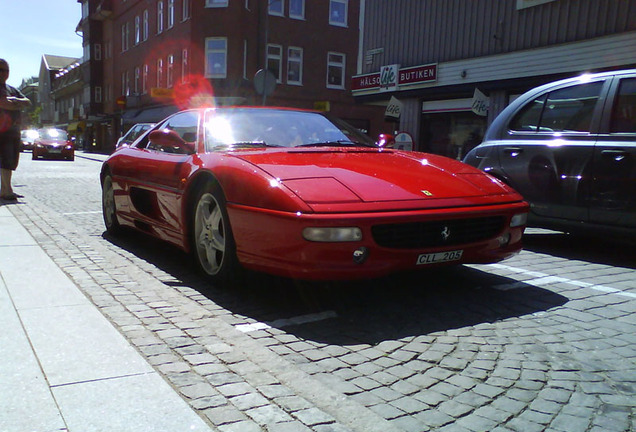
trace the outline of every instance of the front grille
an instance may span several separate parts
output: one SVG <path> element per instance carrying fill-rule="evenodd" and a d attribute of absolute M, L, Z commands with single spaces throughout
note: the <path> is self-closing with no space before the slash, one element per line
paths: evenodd
<path fill-rule="evenodd" d="M 468 219 L 457 219 L 442 221 L 418 222 L 398 224 L 387 224 L 372 226 L 373 240 L 382 247 L 398 249 L 407 249 L 437 247 L 449 246 L 476 242 L 488 239 L 493 237 L 502 231 L 506 219 L 502 216 L 488 217 Z"/>

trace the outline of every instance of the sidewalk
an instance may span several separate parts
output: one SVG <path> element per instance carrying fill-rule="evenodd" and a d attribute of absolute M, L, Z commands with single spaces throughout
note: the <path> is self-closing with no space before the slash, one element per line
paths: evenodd
<path fill-rule="evenodd" d="M 208 431 L 212 430 L 124 338 L 43 251 L 5 205 L 0 207 L 0 329 L 0 432 L 49 431 L 87 432 L 92 431 L 167 431 Z"/>

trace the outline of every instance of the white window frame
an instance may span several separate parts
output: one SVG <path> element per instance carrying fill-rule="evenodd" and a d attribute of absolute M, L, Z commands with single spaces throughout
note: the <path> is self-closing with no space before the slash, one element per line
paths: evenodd
<path fill-rule="evenodd" d="M 289 0 L 289 18 L 304 20 L 305 18 L 305 0 Z M 292 11 L 292 3 L 300 3 L 301 5 L 301 13 L 299 14 L 293 14 Z"/>
<path fill-rule="evenodd" d="M 226 78 L 227 76 L 228 51 L 227 46 L 227 38 L 223 37 L 210 37 L 205 39 L 205 57 L 204 61 L 205 65 L 205 78 Z M 209 55 L 223 55 L 223 63 L 221 67 L 222 72 L 214 72 L 209 63 Z M 209 48 L 209 44 L 216 42 L 223 42 L 223 48 L 219 47 Z"/>
<path fill-rule="evenodd" d="M 327 64 L 327 68 L 326 87 L 332 89 L 345 89 L 346 75 L 346 54 L 342 53 L 334 52 L 328 52 Z M 330 78 L 330 69 L 333 67 L 337 67 L 341 69 L 342 73 L 342 83 L 336 84 L 330 83 L 329 76 Z M 343 61 L 333 61 L 331 56 L 336 56 L 340 57 Z"/>
<path fill-rule="evenodd" d="M 156 87 L 158 88 L 162 88 L 163 78 L 163 59 L 160 57 L 157 61 Z"/>
<path fill-rule="evenodd" d="M 173 27 L 175 22 L 175 5 L 174 0 L 166 0 L 168 1 L 167 8 L 167 18 L 168 22 L 167 25 L 167 29 L 169 29 Z"/>
<path fill-rule="evenodd" d="M 190 0 L 182 0 L 182 21 L 185 21 L 190 18 Z"/>
<path fill-rule="evenodd" d="M 267 44 L 267 68 L 276 78 L 276 83 L 282 83 L 282 65 L 283 49 L 282 45 L 274 44 Z M 271 62 L 269 61 L 278 63 L 278 74 L 276 77 L 275 71 L 271 70 L 269 66 Z M 272 53 L 270 49 L 278 50 L 278 54 Z"/>
<path fill-rule="evenodd" d="M 134 45 L 138 45 L 141 41 L 141 18 L 138 14 L 135 18 L 134 41 Z"/>
<path fill-rule="evenodd" d="M 142 36 L 142 41 L 146 41 L 148 40 L 149 30 L 149 12 L 146 8 L 143 13 L 143 17 Z"/>
<path fill-rule="evenodd" d="M 142 91 L 143 95 L 148 93 L 148 81 L 149 73 L 150 69 L 148 64 L 144 64 L 142 68 Z"/>
<path fill-rule="evenodd" d="M 166 87 L 168 88 L 172 88 L 174 84 L 174 56 L 175 55 L 171 54 L 167 56 Z"/>
<path fill-rule="evenodd" d="M 348 25 L 348 0 L 330 0 L 329 7 L 329 24 L 334 26 L 347 27 Z M 344 15 L 343 19 L 334 20 L 333 17 L 334 12 L 333 7 L 336 4 L 344 5 Z"/>
<path fill-rule="evenodd" d="M 129 47 L 129 23 L 127 22 L 121 25 L 121 52 L 125 52 L 128 51 Z"/>
<path fill-rule="evenodd" d="M 164 2 L 160 0 L 157 4 L 157 34 L 161 34 L 164 30 Z"/>
<path fill-rule="evenodd" d="M 181 82 L 189 82 L 190 67 L 189 62 L 189 52 L 187 48 L 182 50 L 181 76 Z"/>
<path fill-rule="evenodd" d="M 296 85 L 302 85 L 303 81 L 303 48 L 290 46 L 287 50 L 287 84 Z M 292 69 L 292 65 L 298 65 L 298 71 L 299 75 L 297 80 L 290 79 L 290 70 Z M 299 56 L 295 56 L 293 52 L 299 53 Z"/>
<path fill-rule="evenodd" d="M 137 66 L 134 71 L 134 92 L 135 94 L 139 94 L 140 90 L 141 68 Z"/>

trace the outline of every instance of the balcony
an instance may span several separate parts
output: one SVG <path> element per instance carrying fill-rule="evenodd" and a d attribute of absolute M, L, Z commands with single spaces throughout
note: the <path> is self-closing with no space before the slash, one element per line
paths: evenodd
<path fill-rule="evenodd" d="M 112 0 L 102 0 L 97 7 L 95 11 L 90 17 L 96 20 L 102 21 L 108 18 L 112 15 L 113 9 L 112 4 Z"/>

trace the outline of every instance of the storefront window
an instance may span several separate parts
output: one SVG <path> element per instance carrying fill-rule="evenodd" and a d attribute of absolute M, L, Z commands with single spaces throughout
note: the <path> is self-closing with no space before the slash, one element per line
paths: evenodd
<path fill-rule="evenodd" d="M 482 141 L 487 125 L 487 121 L 485 117 L 481 117 L 469 111 L 460 111 L 462 112 L 440 113 L 429 113 L 423 114 L 422 119 L 421 147 L 417 150 L 441 155 L 461 160 L 465 154 Z"/>

